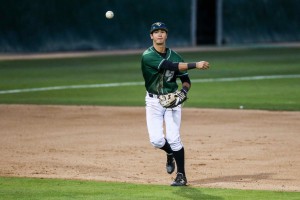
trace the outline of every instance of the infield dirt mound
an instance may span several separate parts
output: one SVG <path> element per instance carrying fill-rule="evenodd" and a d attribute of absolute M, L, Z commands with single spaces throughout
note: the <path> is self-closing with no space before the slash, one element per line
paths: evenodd
<path fill-rule="evenodd" d="M 168 175 L 165 169 L 166 156 L 163 152 L 152 147 L 148 138 L 145 119 L 145 109 L 141 107 L 58 106 L 12 105 L 0 105 L 0 149 L 1 153 L 0 162 L 0 176 L 34 177 L 76 179 L 169 185 L 176 174 Z M 300 112 L 280 112 L 237 110 L 196 109 L 184 108 L 181 132 L 186 151 L 186 168 L 189 184 L 193 186 L 231 188 L 300 191 Z"/>

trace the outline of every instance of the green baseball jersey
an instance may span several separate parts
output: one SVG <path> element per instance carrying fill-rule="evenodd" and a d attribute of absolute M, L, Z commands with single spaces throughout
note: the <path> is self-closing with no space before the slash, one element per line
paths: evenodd
<path fill-rule="evenodd" d="M 161 65 L 165 59 L 174 62 L 184 62 L 180 55 L 174 51 L 168 48 L 166 50 L 166 58 L 162 57 L 154 48 L 153 45 L 143 53 L 141 63 L 141 67 L 145 83 L 146 90 L 150 93 L 157 94 L 165 94 L 169 93 L 174 92 L 178 89 L 178 85 L 176 79 L 183 75 L 187 75 L 187 71 L 173 71 L 169 70 L 161 69 Z"/>

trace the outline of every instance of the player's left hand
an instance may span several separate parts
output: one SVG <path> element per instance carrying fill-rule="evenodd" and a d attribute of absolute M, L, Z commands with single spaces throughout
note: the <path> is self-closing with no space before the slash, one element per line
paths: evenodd
<path fill-rule="evenodd" d="M 159 97 L 159 101 L 162 106 L 166 108 L 172 108 L 176 107 L 181 104 L 185 101 L 187 100 L 187 92 L 183 89 L 182 88 L 179 92 L 178 89 L 176 92 L 167 94 L 165 95 L 160 95 Z"/>
<path fill-rule="evenodd" d="M 177 97 L 179 100 L 177 101 L 177 105 L 176 106 L 180 105 L 181 104 L 185 101 L 187 100 L 187 92 L 183 89 L 179 90 L 181 91 L 176 91 L 175 93 Z"/>
<path fill-rule="evenodd" d="M 175 92 L 174 93 L 170 93 L 163 95 L 159 95 L 159 101 L 161 105 L 165 108 L 173 108 L 177 106 L 178 102 L 179 101 L 178 97 Z"/>

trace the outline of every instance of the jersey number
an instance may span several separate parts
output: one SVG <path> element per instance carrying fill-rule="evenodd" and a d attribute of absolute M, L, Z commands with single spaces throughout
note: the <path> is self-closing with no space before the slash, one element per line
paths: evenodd
<path fill-rule="evenodd" d="M 174 71 L 166 70 L 165 75 L 166 79 L 167 78 L 166 82 L 170 82 L 173 78 L 175 73 Z"/>

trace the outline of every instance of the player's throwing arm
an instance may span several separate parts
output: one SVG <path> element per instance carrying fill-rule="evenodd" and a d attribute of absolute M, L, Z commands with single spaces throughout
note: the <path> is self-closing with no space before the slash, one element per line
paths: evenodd
<path fill-rule="evenodd" d="M 204 70 L 209 68 L 209 63 L 206 61 L 201 61 L 197 62 L 189 63 L 184 63 L 180 62 L 178 66 L 180 72 L 181 71 L 188 70 L 198 68 L 196 69 Z"/>

